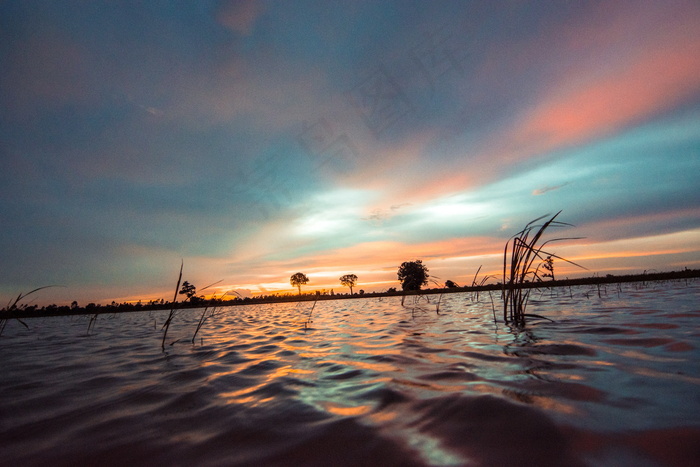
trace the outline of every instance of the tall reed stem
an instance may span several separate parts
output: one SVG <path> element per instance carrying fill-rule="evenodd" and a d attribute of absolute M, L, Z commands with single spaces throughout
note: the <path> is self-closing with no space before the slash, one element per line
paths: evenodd
<path fill-rule="evenodd" d="M 164 352 L 165 347 L 165 343 L 169 327 L 175 315 L 176 310 L 177 298 L 178 292 L 180 287 L 180 283 L 182 279 L 182 274 L 184 265 L 184 261 L 185 260 L 181 261 L 181 266 L 174 294 L 174 297 L 172 302 L 172 306 L 167 319 L 163 326 L 164 330 L 161 347 Z"/>

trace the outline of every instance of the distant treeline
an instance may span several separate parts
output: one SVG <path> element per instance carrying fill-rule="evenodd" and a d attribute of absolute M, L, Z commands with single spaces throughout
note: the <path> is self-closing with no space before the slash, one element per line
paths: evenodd
<path fill-rule="evenodd" d="M 224 299 L 199 299 L 172 303 L 164 300 L 153 300 L 146 303 L 113 303 L 106 305 L 90 303 L 85 306 L 79 306 L 76 301 L 70 306 L 51 305 L 40 307 L 36 305 L 23 305 L 11 310 L 4 308 L 0 311 L 0 319 L 39 317 L 69 315 L 115 313 L 160 310 L 213 307 L 289 302 L 344 299 L 425 294 L 433 294 L 501 290 L 503 285 L 499 283 L 474 286 L 435 288 L 407 292 L 391 287 L 387 291 L 369 293 L 362 291 L 353 294 L 318 291 L 299 295 L 285 294 L 261 295 L 253 297 Z M 700 277 L 700 269 L 686 269 L 680 271 L 666 272 L 646 272 L 641 274 L 596 276 L 583 278 L 531 282 L 527 282 L 521 287 L 551 287 L 606 284 L 632 282 L 642 282 L 687 279 Z"/>

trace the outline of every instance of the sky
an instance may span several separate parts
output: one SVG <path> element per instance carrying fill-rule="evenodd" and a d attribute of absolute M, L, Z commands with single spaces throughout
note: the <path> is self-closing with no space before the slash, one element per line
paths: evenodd
<path fill-rule="evenodd" d="M 498 282 L 505 242 L 532 219 L 562 211 L 557 219 L 573 225 L 550 232 L 551 237 L 584 237 L 551 244 L 551 251 L 586 267 L 585 271 L 555 260 L 557 278 L 700 268 L 700 3 L 692 0 L 611 2 L 523 1 L 64 1 L 0 0 L 0 304 L 40 286 L 55 285 L 26 299 L 31 304 L 171 299 L 182 261 L 184 279 L 200 287 L 219 281 L 205 293 L 253 295 L 294 291 L 289 276 L 301 271 L 311 279 L 301 290 L 347 292 L 337 278 L 353 272 L 359 278 L 356 290 L 377 291 L 399 286 L 396 273 L 401 262 L 422 259 L 435 283 L 471 284 L 477 270 Z"/>

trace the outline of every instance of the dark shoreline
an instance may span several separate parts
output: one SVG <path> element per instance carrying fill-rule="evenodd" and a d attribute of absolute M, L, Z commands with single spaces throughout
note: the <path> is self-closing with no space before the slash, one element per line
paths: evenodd
<path fill-rule="evenodd" d="M 467 292 L 500 291 L 503 287 L 501 283 L 476 286 L 426 289 L 419 292 L 411 291 L 407 292 L 401 291 L 346 294 L 328 294 L 312 293 L 300 295 L 268 296 L 252 297 L 227 300 L 204 300 L 194 303 L 177 301 L 174 305 L 177 309 L 231 306 L 325 300 L 337 300 L 376 297 L 387 297 L 407 295 L 426 295 Z M 12 310 L 0 309 L 0 319 L 24 318 L 58 316 L 85 315 L 162 310 L 169 310 L 173 308 L 173 303 L 165 302 L 163 303 L 133 304 L 101 305 L 91 304 L 85 307 L 75 307 L 51 305 L 44 307 L 29 307 Z M 616 276 L 610 275 L 527 283 L 523 284 L 522 288 L 542 288 L 623 283 L 660 281 L 690 279 L 700 277 L 700 269 L 686 269 L 680 271 L 649 273 Z"/>

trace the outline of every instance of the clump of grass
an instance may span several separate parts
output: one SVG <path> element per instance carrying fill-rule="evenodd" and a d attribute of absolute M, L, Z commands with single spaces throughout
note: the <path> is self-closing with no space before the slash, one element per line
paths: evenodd
<path fill-rule="evenodd" d="M 11 300 L 5 308 L 0 309 L 0 313 L 10 315 L 11 315 L 27 306 L 19 304 L 23 299 L 32 294 L 41 290 L 52 287 L 58 287 L 52 285 L 50 286 L 43 286 L 35 289 L 27 293 L 20 293 L 14 301 Z M 17 316 L 9 318 L 4 318 L 0 319 L 0 336 L 4 330 L 8 320 L 13 318 L 15 319 L 26 328 L 29 329 L 29 326 L 22 320 Z"/>
<path fill-rule="evenodd" d="M 547 214 L 528 223 L 523 229 L 508 240 L 504 249 L 502 297 L 504 301 L 504 322 L 519 326 L 525 325 L 526 316 L 549 319 L 538 315 L 525 313 L 529 295 L 531 289 L 525 287 L 526 282 L 538 282 L 543 280 L 539 271 L 548 256 L 559 259 L 584 269 L 584 267 L 550 252 L 544 251 L 543 248 L 550 243 L 557 241 L 579 239 L 579 237 L 556 238 L 544 241 L 543 236 L 548 228 L 555 227 L 571 226 L 571 224 L 555 221 L 561 210 L 540 225 L 536 223 L 548 217 Z"/>

